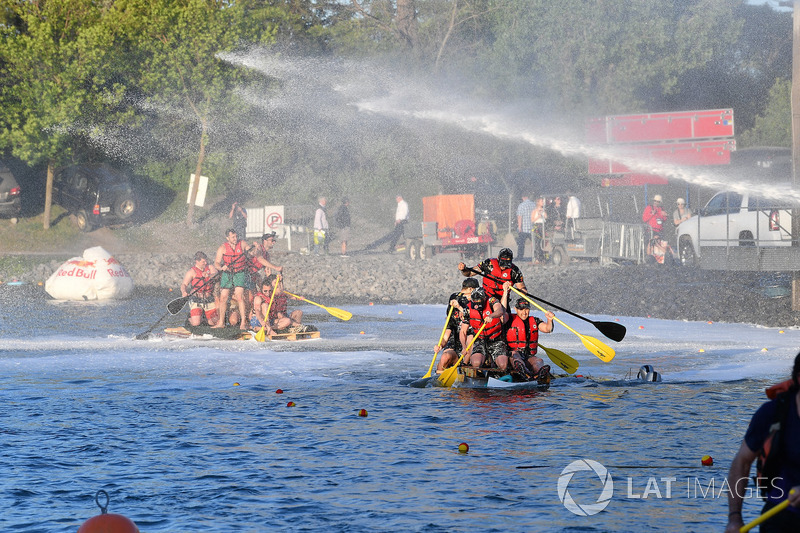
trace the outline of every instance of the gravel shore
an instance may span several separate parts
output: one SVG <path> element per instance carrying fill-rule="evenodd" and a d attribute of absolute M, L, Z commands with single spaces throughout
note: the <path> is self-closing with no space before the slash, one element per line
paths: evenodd
<path fill-rule="evenodd" d="M 800 313 L 791 311 L 791 297 L 770 297 L 782 291 L 785 295 L 789 277 L 772 273 L 706 271 L 697 269 L 642 266 L 601 266 L 595 263 L 573 263 L 565 267 L 520 265 L 530 293 L 574 312 L 618 316 L 647 316 L 678 320 L 755 323 L 766 326 L 787 327 L 800 325 Z M 272 254 L 272 261 L 284 267 L 285 287 L 290 291 L 318 302 L 332 304 L 377 302 L 386 303 L 443 304 L 450 293 L 459 288 L 463 278 L 456 266 L 460 259 L 458 254 L 440 254 L 426 261 L 413 261 L 401 253 L 354 254 L 348 257 L 303 255 L 296 253 L 278 252 Z M 188 268 L 193 264 L 192 254 L 115 254 L 132 277 L 138 290 L 177 289 Z M 33 284 L 44 282 L 68 257 L 18 256 L 19 262 L 31 266 L 21 275 L 11 275 L 8 263 L 0 271 L 0 280 L 7 282 L 13 278 Z"/>

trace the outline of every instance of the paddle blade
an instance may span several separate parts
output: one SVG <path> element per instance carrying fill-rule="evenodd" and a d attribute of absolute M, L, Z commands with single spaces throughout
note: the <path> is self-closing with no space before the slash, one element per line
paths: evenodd
<path fill-rule="evenodd" d="M 545 347 L 540 344 L 538 346 L 544 350 L 550 360 L 569 374 L 573 374 L 579 369 L 579 363 L 572 357 L 559 350 Z"/>
<path fill-rule="evenodd" d="M 350 320 L 353 315 L 351 312 L 337 308 L 325 307 L 326 310 L 333 316 L 341 320 L 346 321 Z"/>
<path fill-rule="evenodd" d="M 601 341 L 593 337 L 581 335 L 581 339 L 585 347 L 591 352 L 604 362 L 611 362 L 615 356 L 615 351 Z"/>
<path fill-rule="evenodd" d="M 603 335 L 612 340 L 619 342 L 624 339 L 626 332 L 625 326 L 619 323 L 613 322 L 593 322 L 593 324 Z"/>
<path fill-rule="evenodd" d="M 445 387 L 451 387 L 454 383 L 456 379 L 457 375 L 457 370 L 464 356 L 463 353 L 454 365 L 444 370 L 438 379 L 440 384 Z"/>
<path fill-rule="evenodd" d="M 265 328 L 263 326 L 255 335 L 254 337 L 256 341 L 261 342 L 265 342 L 266 338 Z"/>
<path fill-rule="evenodd" d="M 188 296 L 186 297 L 180 297 L 173 300 L 167 304 L 167 309 L 170 314 L 174 315 L 181 311 L 185 305 L 189 298 Z"/>

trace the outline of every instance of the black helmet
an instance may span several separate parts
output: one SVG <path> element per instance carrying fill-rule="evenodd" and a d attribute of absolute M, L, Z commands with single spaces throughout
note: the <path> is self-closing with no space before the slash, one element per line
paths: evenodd
<path fill-rule="evenodd" d="M 457 301 L 459 306 L 466 309 L 469 304 L 469 300 L 466 296 L 462 294 L 457 297 Z"/>
<path fill-rule="evenodd" d="M 480 301 L 482 302 L 486 300 L 487 296 L 485 290 L 482 288 L 478 288 L 473 291 L 471 295 L 471 299 L 474 303 L 476 301 Z"/>
<path fill-rule="evenodd" d="M 519 298 L 516 303 L 515 306 L 516 309 L 530 309 L 530 303 L 526 300 L 522 298 Z"/>
<path fill-rule="evenodd" d="M 506 268 L 510 266 L 512 262 L 513 258 L 513 252 L 508 248 L 504 248 L 499 251 L 498 257 L 498 262 L 501 267 Z"/>
<path fill-rule="evenodd" d="M 479 283 L 477 279 L 471 277 L 466 279 L 462 282 L 462 289 L 473 288 L 471 289 L 476 289 L 479 287 Z"/>

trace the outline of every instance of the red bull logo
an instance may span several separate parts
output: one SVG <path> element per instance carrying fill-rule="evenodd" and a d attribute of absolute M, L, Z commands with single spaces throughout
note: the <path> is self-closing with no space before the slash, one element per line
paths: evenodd
<path fill-rule="evenodd" d="M 106 261 L 108 265 L 112 265 L 116 264 L 119 265 L 120 263 L 113 257 L 109 257 Z"/>
<path fill-rule="evenodd" d="M 97 270 L 93 269 L 89 271 L 82 268 L 76 267 L 69 270 L 63 268 L 59 270 L 57 276 L 63 276 L 80 278 L 91 279 L 95 279 Z M 69 264 L 74 264 L 71 260 Z"/>

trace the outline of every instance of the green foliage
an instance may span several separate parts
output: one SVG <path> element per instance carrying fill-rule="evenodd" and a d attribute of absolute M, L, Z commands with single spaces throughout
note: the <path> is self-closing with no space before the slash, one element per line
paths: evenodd
<path fill-rule="evenodd" d="M 778 79 L 769 92 L 765 112 L 755 119 L 755 124 L 753 128 L 739 135 L 739 144 L 741 148 L 756 146 L 779 146 L 792 147 L 791 120 L 791 80 Z"/>

